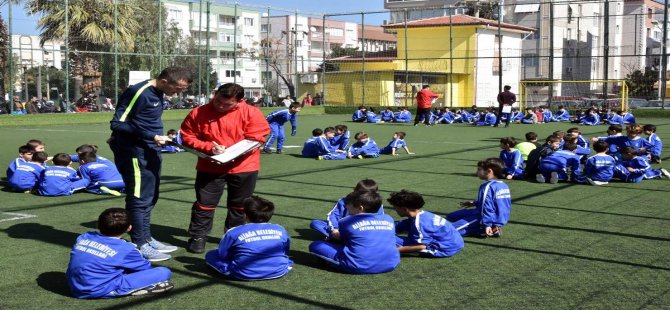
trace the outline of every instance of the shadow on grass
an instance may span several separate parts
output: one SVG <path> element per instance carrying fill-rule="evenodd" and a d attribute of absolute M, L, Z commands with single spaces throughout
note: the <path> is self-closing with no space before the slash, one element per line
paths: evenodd
<path fill-rule="evenodd" d="M 480 241 L 479 242 L 475 239 L 468 240 L 468 244 L 477 245 L 494 248 L 508 250 L 517 251 L 540 254 L 559 256 L 590 261 L 601 262 L 605 263 L 622 265 L 634 267 L 645 268 L 657 270 L 670 271 L 670 267 L 658 266 L 630 262 L 613 260 L 613 259 L 598 258 L 572 254 L 549 251 L 545 250 L 524 248 L 512 246 L 485 243 Z"/>
<path fill-rule="evenodd" d="M 67 231 L 56 229 L 52 226 L 44 225 L 36 223 L 23 223 L 11 226 L 6 229 L 0 230 L 1 231 L 6 233 L 8 237 L 18 239 L 29 239 L 41 241 L 52 244 L 59 245 L 69 248 L 73 246 L 79 234 Z"/>
<path fill-rule="evenodd" d="M 527 204 L 515 203 L 515 205 L 519 205 L 527 207 L 536 208 L 542 208 L 556 210 L 561 210 L 568 211 L 589 213 L 598 214 L 617 216 L 629 217 L 633 218 L 648 219 L 659 220 L 670 221 L 670 218 L 666 218 L 649 216 L 630 214 L 609 212 L 590 210 L 576 209 L 572 208 L 568 208 L 556 206 L 550 206 Z"/>
<path fill-rule="evenodd" d="M 43 289 L 50 292 L 63 296 L 68 297 L 72 297 L 68 287 L 67 281 L 66 274 L 62 272 L 51 271 L 40 274 L 36 280 L 37 284 Z"/>
<path fill-rule="evenodd" d="M 294 230 L 298 233 L 298 234 L 299 235 L 292 238 L 296 239 L 311 241 L 322 240 L 325 238 L 324 235 L 316 231 L 311 229 L 298 228 Z"/>
<path fill-rule="evenodd" d="M 659 237 L 630 234 L 613 231 L 607 231 L 591 229 L 576 227 L 568 227 L 553 225 L 535 223 L 515 221 L 511 220 L 510 219 L 509 223 L 544 228 L 561 230 L 565 230 L 573 232 L 578 231 L 590 233 L 603 234 L 624 237 L 657 241 L 670 241 L 670 238 L 665 238 Z"/>

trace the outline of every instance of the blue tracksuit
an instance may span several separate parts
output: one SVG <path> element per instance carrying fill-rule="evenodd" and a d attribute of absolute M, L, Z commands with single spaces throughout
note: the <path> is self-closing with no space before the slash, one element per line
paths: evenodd
<path fill-rule="evenodd" d="M 14 173 L 18 168 L 20 166 L 28 162 L 23 159 L 24 158 L 18 157 L 11 162 L 10 163 L 6 171 L 6 176 L 8 180 L 11 179 L 11 178 Z"/>
<path fill-rule="evenodd" d="M 600 124 L 600 116 L 597 114 L 588 114 L 581 120 L 581 124 L 591 126 L 595 126 Z"/>
<path fill-rule="evenodd" d="M 420 254 L 432 257 L 449 257 L 454 255 L 461 251 L 464 246 L 464 242 L 462 237 L 452 224 L 445 219 L 435 214 L 425 211 L 420 211 L 415 218 L 410 218 L 396 222 L 396 233 L 408 232 L 408 236 L 404 238 L 402 237 L 397 237 L 397 246 L 425 245 L 426 249 L 422 250 Z"/>
<path fill-rule="evenodd" d="M 551 111 L 549 110 L 544 110 L 542 113 L 543 117 L 543 121 L 544 123 L 548 123 L 554 121 L 553 119 L 553 115 Z"/>
<path fill-rule="evenodd" d="M 284 228 L 280 225 L 268 223 L 250 223 L 232 228 L 224 234 L 218 248 L 207 253 L 205 257 L 206 263 L 227 277 L 243 280 L 255 280 L 279 278 L 287 274 L 293 268 L 293 263 L 288 256 L 290 245 L 290 237 Z"/>
<path fill-rule="evenodd" d="M 463 209 L 447 214 L 447 220 L 451 222 L 461 235 L 468 236 L 479 236 L 483 234 L 486 227 L 502 227 L 508 222 L 512 204 L 510 190 L 505 182 L 498 180 L 488 180 L 482 184 L 479 188 L 477 199 L 474 203 L 475 209 Z"/>
<path fill-rule="evenodd" d="M 330 145 L 334 147 L 338 150 L 346 150 L 350 141 L 350 133 L 348 130 L 346 131 L 340 135 L 335 135 L 330 141 Z"/>
<path fill-rule="evenodd" d="M 46 166 L 37 163 L 31 162 L 24 162 L 19 165 L 12 175 L 7 181 L 10 188 L 17 191 L 26 191 L 31 190 L 35 187 L 39 180 L 40 175 Z"/>
<path fill-rule="evenodd" d="M 501 150 L 499 157 L 505 164 L 505 174 L 510 175 L 516 178 L 523 178 L 523 157 L 521 153 L 518 149 L 510 149 L 509 151 Z"/>
<path fill-rule="evenodd" d="M 392 122 L 394 119 L 394 115 L 393 111 L 387 110 L 385 110 L 380 112 L 380 116 L 382 121 L 387 122 Z"/>
<path fill-rule="evenodd" d="M 589 148 L 590 146 L 589 140 L 584 137 L 583 135 L 579 134 L 577 137 L 577 143 L 576 141 L 577 146 L 585 148 Z"/>
<path fill-rule="evenodd" d="M 567 150 L 559 150 L 552 153 L 541 161 L 539 167 L 540 172 L 544 175 L 545 179 L 549 179 L 552 172 L 558 172 L 558 180 L 568 180 L 567 169 L 570 168 L 573 181 L 579 181 L 580 161 L 581 156 Z"/>
<path fill-rule="evenodd" d="M 623 122 L 623 124 L 626 125 L 632 124 L 636 124 L 636 119 L 634 115 L 630 113 L 626 113 L 622 116 Z"/>
<path fill-rule="evenodd" d="M 377 123 L 381 121 L 381 117 L 371 111 L 367 111 L 365 115 L 366 115 L 366 122 L 369 123 Z"/>
<path fill-rule="evenodd" d="M 621 148 L 628 146 L 633 147 L 637 152 L 641 147 L 646 149 L 651 146 L 649 142 L 645 139 L 638 136 L 632 139 L 627 136 L 621 135 L 615 136 L 610 136 L 598 139 L 601 141 L 605 141 L 610 145 L 610 149 L 612 149 L 611 145 L 615 145 L 617 148 L 617 153 L 618 153 Z M 616 153 L 615 156 L 617 158 L 620 157 Z"/>
<path fill-rule="evenodd" d="M 484 119 L 476 122 L 476 125 L 479 126 L 486 126 L 495 125 L 497 118 L 495 114 L 491 112 L 489 112 L 484 115 Z"/>
<path fill-rule="evenodd" d="M 404 123 L 410 123 L 412 120 L 412 116 L 411 112 L 407 111 L 402 111 L 395 115 L 394 113 L 395 117 L 394 120 L 395 122 Z"/>
<path fill-rule="evenodd" d="M 663 146 L 662 140 L 660 139 L 656 133 L 652 133 L 647 139 L 648 145 L 646 151 L 655 157 L 660 157 L 662 152 Z"/>
<path fill-rule="evenodd" d="M 448 111 L 441 114 L 436 121 L 437 123 L 450 124 L 454 123 L 454 113 L 450 111 Z"/>
<path fill-rule="evenodd" d="M 276 150 L 281 152 L 285 140 L 284 125 L 287 121 L 290 121 L 292 128 L 292 134 L 297 130 L 297 113 L 295 112 L 291 113 L 289 109 L 281 109 L 272 112 L 268 114 L 266 118 L 270 127 L 271 131 L 270 135 L 267 139 L 265 147 L 268 149 L 274 144 L 275 138 L 277 142 Z"/>
<path fill-rule="evenodd" d="M 133 244 L 122 239 L 103 235 L 98 232 L 88 232 L 79 236 L 70 254 L 70 260 L 66 274 L 68 284 L 73 295 L 77 298 L 110 298 L 127 295 L 137 290 L 162 282 L 170 280 L 171 274 L 170 269 L 163 267 L 151 268 L 150 262 L 143 257 Z"/>
<path fill-rule="evenodd" d="M 41 196 L 66 196 L 71 195 L 78 190 L 85 189 L 89 184 L 89 180 L 81 179 L 77 174 L 76 170 L 70 167 L 56 166 L 47 166 L 41 173 L 38 183 L 38 191 Z"/>
<path fill-rule="evenodd" d="M 560 110 L 555 113 L 554 113 L 552 121 L 556 122 L 569 121 L 570 119 L 570 115 L 568 111 L 566 110 Z"/>
<path fill-rule="evenodd" d="M 524 118 L 524 114 L 520 111 L 514 111 L 516 112 L 512 112 L 510 118 L 511 118 L 511 122 L 514 122 L 519 121 L 519 122 Z"/>
<path fill-rule="evenodd" d="M 623 160 L 616 165 L 614 171 L 614 177 L 618 178 L 624 182 L 633 183 L 638 183 L 645 179 L 650 179 L 658 177 L 662 175 L 661 171 L 653 169 L 648 159 L 644 156 L 636 156 L 629 160 Z M 628 171 L 628 167 L 635 169 L 632 172 Z"/>
<path fill-rule="evenodd" d="M 380 150 L 380 154 L 392 154 L 392 150 L 395 149 L 396 151 L 400 149 L 400 148 L 407 147 L 407 145 L 404 139 L 395 138 L 390 141 L 388 145 Z"/>
<path fill-rule="evenodd" d="M 375 142 L 372 138 L 368 138 L 365 142 L 358 141 L 353 144 L 349 147 L 349 151 L 353 157 L 361 155 L 367 158 L 375 158 L 379 156 L 380 152 L 379 148 Z"/>
<path fill-rule="evenodd" d="M 303 157 L 315 158 L 322 155 L 324 159 L 329 160 L 338 160 L 346 158 L 346 154 L 336 152 L 336 148 L 330 145 L 330 142 L 323 136 L 313 137 L 309 139 L 304 143 L 302 153 Z"/>
<path fill-rule="evenodd" d="M 610 181 L 614 174 L 614 167 L 616 166 L 616 162 L 614 158 L 608 155 L 599 154 L 595 154 L 587 159 L 583 171 L 583 177 L 589 178 L 596 181 L 606 182 Z"/>
<path fill-rule="evenodd" d="M 309 249 L 311 253 L 324 259 L 333 267 L 344 272 L 356 274 L 372 274 L 389 272 L 395 269 L 400 261 L 400 254 L 396 247 L 396 242 L 394 222 L 391 216 L 367 213 L 353 214 L 341 220 L 338 225 L 342 244 L 335 244 L 324 241 L 315 241 L 310 244 Z"/>
<path fill-rule="evenodd" d="M 622 125 L 624 125 L 624 118 L 617 114 L 610 114 L 607 119 L 607 124 L 613 125 L 617 124 Z"/>
<path fill-rule="evenodd" d="M 170 145 L 165 145 L 161 147 L 161 152 L 168 153 L 184 152 L 184 150 L 176 146 Z M 181 130 L 178 130 L 177 133 L 176 137 L 172 138 L 172 141 L 179 144 L 182 144 Z"/>
<path fill-rule="evenodd" d="M 325 236 L 328 237 L 333 230 L 339 230 L 339 221 L 348 216 L 349 215 L 348 211 L 346 207 L 346 202 L 345 197 L 340 198 L 331 211 L 327 214 L 327 221 L 319 220 L 312 220 L 309 227 L 321 233 Z M 384 214 L 384 209 L 383 204 L 378 210 L 377 214 Z"/>
<path fill-rule="evenodd" d="M 100 189 L 101 185 L 111 189 L 121 191 L 125 191 L 125 185 L 122 177 L 114 165 L 110 165 L 109 163 L 95 161 L 87 163 L 79 167 L 79 173 L 82 178 L 88 180 L 89 184 L 87 188 L 87 191 L 98 194 L 104 193 Z"/>
<path fill-rule="evenodd" d="M 355 122 L 365 122 L 367 118 L 366 114 L 362 111 L 360 110 L 356 110 L 352 115 L 352 121 Z"/>

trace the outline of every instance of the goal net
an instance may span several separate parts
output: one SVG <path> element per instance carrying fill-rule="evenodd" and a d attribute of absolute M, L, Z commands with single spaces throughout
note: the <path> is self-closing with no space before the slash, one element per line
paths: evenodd
<path fill-rule="evenodd" d="M 605 107 L 612 110 L 622 110 L 626 111 L 628 108 L 628 88 L 625 80 L 521 80 L 519 87 L 519 100 L 520 110 L 530 107 L 537 107 L 544 106 L 555 109 L 561 106 L 569 110 L 583 109 L 593 107 L 591 106 Z"/>

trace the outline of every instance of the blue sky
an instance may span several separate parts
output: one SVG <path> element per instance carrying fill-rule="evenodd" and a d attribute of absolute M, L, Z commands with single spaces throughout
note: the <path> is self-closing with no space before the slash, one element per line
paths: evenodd
<path fill-rule="evenodd" d="M 258 6 L 258 10 L 265 10 L 268 6 L 272 8 L 271 14 L 288 14 L 288 12 L 280 12 L 280 10 L 287 10 L 294 12 L 297 8 L 298 12 L 327 14 L 336 13 L 350 13 L 371 12 L 384 11 L 383 5 L 384 0 L 241 0 L 237 1 L 240 5 L 245 5 Z M 12 13 L 13 17 L 12 30 L 13 34 L 21 34 L 36 35 L 40 33 L 36 27 L 38 17 L 34 16 L 27 16 L 22 6 L 13 5 Z M 384 19 L 388 19 L 388 13 L 366 14 L 365 19 L 365 24 L 380 25 Z M 347 16 L 334 16 L 330 18 L 360 23 L 361 19 L 361 14 Z M 8 6 L 4 5 L 0 10 L 2 16 L 7 22 L 8 16 Z"/>

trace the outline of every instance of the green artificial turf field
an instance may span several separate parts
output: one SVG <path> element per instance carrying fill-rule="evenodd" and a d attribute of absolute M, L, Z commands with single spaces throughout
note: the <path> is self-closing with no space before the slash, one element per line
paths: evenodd
<path fill-rule="evenodd" d="M 292 237 L 291 253 L 296 267 L 286 276 L 276 280 L 252 282 L 229 281 L 215 274 L 204 263 L 203 255 L 191 254 L 182 249 L 173 253 L 174 259 L 156 264 L 172 269 L 175 289 L 162 296 L 120 298 L 113 300 L 77 300 L 69 296 L 64 274 L 69 258 L 69 251 L 77 235 L 94 228 L 98 214 L 106 208 L 124 206 L 123 198 L 82 193 L 69 197 L 50 198 L 0 191 L 0 309 L 126 308 L 175 309 L 205 308 L 276 309 L 348 308 L 363 309 L 438 309 L 453 308 L 486 309 L 539 308 L 564 309 L 583 308 L 656 309 L 670 306 L 670 238 L 665 228 L 670 224 L 670 180 L 650 180 L 637 184 L 612 183 L 601 187 L 566 184 L 540 184 L 523 181 L 509 181 L 513 202 L 512 215 L 502 238 L 489 239 L 467 238 L 464 250 L 452 258 L 440 259 L 405 258 L 394 272 L 376 275 L 347 275 L 332 271 L 308 253 L 308 244 L 320 236 L 308 228 L 311 219 L 323 219 L 338 199 L 348 193 L 359 179 L 372 178 L 378 182 L 384 200 L 392 192 L 405 188 L 423 193 L 426 200 L 425 209 L 442 215 L 458 209 L 458 202 L 474 199 L 481 181 L 475 176 L 476 162 L 482 158 L 499 156 L 498 138 L 510 135 L 522 140 L 524 132 L 533 130 L 544 138 L 554 130 L 570 128 L 570 124 L 514 125 L 510 129 L 459 125 L 441 125 L 430 127 L 390 124 L 354 124 L 348 115 L 311 115 L 304 113 L 299 118 L 299 128 L 297 137 L 288 137 L 284 154 L 262 155 L 262 168 L 256 194 L 275 202 L 277 209 L 272 221 L 285 227 Z M 50 155 L 60 152 L 72 153 L 79 144 L 90 143 L 101 145 L 99 154 L 112 158 L 111 152 L 104 142 L 109 135 L 108 124 L 111 114 L 91 114 L 87 115 L 0 116 L 1 163 L 6 164 L 15 158 L 17 147 L 33 137 L 43 140 Z M 186 230 L 194 197 L 195 156 L 187 153 L 164 155 L 161 197 L 153 213 L 152 230 L 156 239 L 184 248 L 187 239 Z M 348 125 L 351 132 L 365 130 L 383 147 L 397 130 L 406 131 L 408 145 L 417 155 L 383 156 L 376 159 L 334 161 L 319 161 L 299 157 L 302 144 L 315 127 L 333 126 L 340 123 Z M 220 208 L 206 249 L 214 249 L 222 234 L 225 209 Z M 658 125 L 658 135 L 665 140 L 665 156 L 669 153 L 670 119 L 640 119 Z M 166 113 L 165 129 L 178 128 L 183 112 Z M 586 136 L 605 135 L 606 126 L 581 128 Z M 666 159 L 659 167 L 670 169 L 670 159 Z M 395 218 L 399 217 L 390 209 L 386 209 Z"/>

